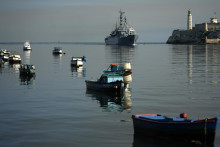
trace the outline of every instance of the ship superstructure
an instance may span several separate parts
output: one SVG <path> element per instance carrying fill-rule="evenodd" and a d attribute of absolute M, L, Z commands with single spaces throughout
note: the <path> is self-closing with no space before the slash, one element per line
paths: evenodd
<path fill-rule="evenodd" d="M 106 37 L 105 40 L 106 45 L 135 45 L 138 37 L 138 35 L 136 35 L 136 32 L 134 28 L 127 23 L 127 19 L 124 15 L 125 12 L 122 12 L 120 9 L 119 14 L 120 12 L 119 24 L 120 25 L 116 24 L 115 28 L 116 29 L 111 32 L 110 36 Z"/>

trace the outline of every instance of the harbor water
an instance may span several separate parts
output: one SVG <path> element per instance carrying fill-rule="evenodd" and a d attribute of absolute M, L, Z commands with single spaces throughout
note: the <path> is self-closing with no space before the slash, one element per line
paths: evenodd
<path fill-rule="evenodd" d="M 4 44 L 0 44 L 0 49 L 6 49 L 10 51 L 21 55 L 23 64 L 33 64 L 36 68 L 36 77 L 31 78 L 21 77 L 19 74 L 19 65 L 6 63 L 0 65 L 0 146 L 54 146 L 69 146 L 86 147 L 90 146 L 111 147 L 146 146 L 150 147 L 157 146 L 179 146 L 184 143 L 164 140 L 159 141 L 152 138 L 146 138 L 142 139 L 135 136 L 133 130 L 132 114 L 140 114 L 147 113 L 160 114 L 168 116 L 178 116 L 183 112 L 187 113 L 189 118 L 193 119 L 202 118 L 220 117 L 220 45 L 179 45 L 157 44 L 139 44 L 133 47 L 125 46 L 107 46 L 101 43 L 59 43 L 65 54 L 59 55 L 52 55 L 52 49 L 58 44 L 48 43 L 31 43 L 32 51 L 23 51 L 23 43 Z M 129 90 L 122 95 L 117 95 L 92 91 L 88 91 L 86 88 L 85 80 L 96 80 L 109 65 L 113 63 L 123 64 L 123 63 L 131 62 L 132 72 L 132 82 L 129 86 Z M 70 59 L 73 57 L 87 56 L 87 60 L 82 68 L 75 68 L 70 66 Z M 218 126 L 214 146 L 220 146 L 220 126 Z"/>

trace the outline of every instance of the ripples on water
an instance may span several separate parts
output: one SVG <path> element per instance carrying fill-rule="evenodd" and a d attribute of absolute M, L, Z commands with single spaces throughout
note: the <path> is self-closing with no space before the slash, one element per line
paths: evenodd
<path fill-rule="evenodd" d="M 133 135 L 133 125 L 131 119 L 131 114 L 142 113 L 158 113 L 170 116 L 177 116 L 182 112 L 186 112 L 190 118 L 200 118 L 220 116 L 220 93 L 219 89 L 220 77 L 220 47 L 217 45 L 192 45 L 140 44 L 134 47 L 106 46 L 102 44 L 60 44 L 66 54 L 59 56 L 53 56 L 52 51 L 55 44 L 32 44 L 32 51 L 23 51 L 22 44 L 1 44 L 0 48 L 5 48 L 14 52 L 21 54 L 23 63 L 30 64 L 34 64 L 36 68 L 36 77 L 28 78 L 19 76 L 19 65 L 12 65 L 7 63 L 1 64 L 0 71 L 0 87 L 1 91 L 0 102 L 0 146 L 176 146 L 180 142 L 159 141 L 149 138 L 141 138 Z M 95 92 L 86 90 L 85 80 L 96 79 L 101 75 L 102 71 L 108 67 L 111 63 L 117 63 L 122 64 L 126 62 L 131 62 L 133 74 L 133 81 L 130 85 L 130 90 L 122 95 Z M 72 56 L 82 56 L 85 55 L 88 59 L 82 68 L 75 68 L 70 66 L 70 60 Z M 220 129 L 218 126 L 216 137 L 215 146 L 220 146 Z"/>

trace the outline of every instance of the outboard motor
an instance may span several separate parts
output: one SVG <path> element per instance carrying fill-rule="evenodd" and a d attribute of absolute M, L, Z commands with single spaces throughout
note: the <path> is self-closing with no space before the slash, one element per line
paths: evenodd
<path fill-rule="evenodd" d="M 87 59 L 84 55 L 82 58 L 82 61 L 86 62 L 87 60 Z"/>
<path fill-rule="evenodd" d="M 187 113 L 181 113 L 180 115 L 180 119 L 181 118 L 187 119 Z"/>

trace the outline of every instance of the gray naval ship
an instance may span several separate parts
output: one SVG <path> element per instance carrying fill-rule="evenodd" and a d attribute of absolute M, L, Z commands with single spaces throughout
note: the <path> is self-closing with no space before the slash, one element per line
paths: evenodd
<path fill-rule="evenodd" d="M 123 16 L 125 12 L 122 12 L 121 10 L 119 11 L 120 15 L 119 26 L 116 24 L 115 28 L 116 29 L 111 32 L 110 36 L 106 37 L 105 40 L 106 45 L 135 45 L 138 38 L 138 34 L 137 36 L 136 33 L 135 29 L 131 26 L 127 24 L 127 20 L 126 17 Z"/>

